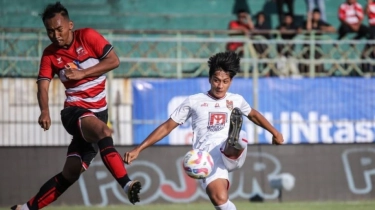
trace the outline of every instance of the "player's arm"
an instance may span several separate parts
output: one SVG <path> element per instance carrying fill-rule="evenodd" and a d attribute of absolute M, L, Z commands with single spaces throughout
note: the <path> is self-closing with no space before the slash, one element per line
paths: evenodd
<path fill-rule="evenodd" d="M 325 24 L 322 26 L 321 25 L 321 30 L 325 32 L 335 32 L 336 29 L 332 26 L 327 23 L 323 23 Z"/>
<path fill-rule="evenodd" d="M 139 153 L 148 147 L 153 145 L 162 139 L 169 134 L 172 130 L 176 128 L 179 124 L 172 119 L 170 118 L 162 124 L 153 131 L 140 145 L 136 147 L 131 151 L 124 154 L 124 162 L 128 164 L 129 164 L 138 157 Z"/>
<path fill-rule="evenodd" d="M 67 67 L 65 71 L 65 75 L 67 79 L 72 80 L 79 80 L 84 78 L 91 77 L 100 76 L 118 67 L 120 63 L 118 56 L 116 54 L 113 49 L 111 49 L 108 54 L 108 55 L 101 59 L 98 64 L 86 69 L 80 70 Z"/>
<path fill-rule="evenodd" d="M 113 46 L 99 33 L 93 29 L 88 28 L 83 31 L 85 39 L 82 41 L 87 45 L 90 50 L 95 56 L 95 57 L 99 59 L 99 63 L 94 66 L 81 70 L 67 68 L 65 71 L 65 75 L 67 79 L 74 80 L 79 80 L 88 77 L 93 77 L 100 76 L 116 68 L 121 64 L 118 57 L 113 49 Z"/>
<path fill-rule="evenodd" d="M 50 81 L 48 80 L 39 80 L 37 83 L 37 96 L 38 102 L 40 109 L 41 113 L 39 118 L 38 121 L 39 125 L 45 130 L 48 130 L 51 124 L 51 120 L 49 112 L 48 97 L 48 93 Z"/>
<path fill-rule="evenodd" d="M 38 120 L 39 125 L 44 129 L 44 131 L 48 130 L 51 124 L 51 120 L 49 112 L 48 99 L 48 92 L 51 79 L 54 77 L 54 73 L 52 69 L 52 63 L 50 57 L 48 56 L 48 52 L 44 51 L 41 60 L 40 66 L 37 83 L 37 98 L 40 109 L 41 112 L 39 117 Z"/>
<path fill-rule="evenodd" d="M 120 65 L 120 62 L 118 57 L 114 51 L 113 48 L 108 54 L 108 55 L 101 60 L 100 61 L 98 64 L 86 69 L 82 70 L 84 73 L 86 78 L 87 77 L 91 77 L 100 76 L 116 68 Z"/>
<path fill-rule="evenodd" d="M 312 11 L 308 12 L 307 16 L 306 25 L 305 24 L 306 30 L 312 30 L 312 12 L 310 12 Z"/>
<path fill-rule="evenodd" d="M 249 112 L 248 119 L 250 120 L 257 125 L 263 128 L 269 132 L 273 135 L 273 144 L 282 144 L 283 140 L 283 136 L 277 131 L 265 117 L 256 110 L 255 109 L 251 109 L 250 114 Z"/>

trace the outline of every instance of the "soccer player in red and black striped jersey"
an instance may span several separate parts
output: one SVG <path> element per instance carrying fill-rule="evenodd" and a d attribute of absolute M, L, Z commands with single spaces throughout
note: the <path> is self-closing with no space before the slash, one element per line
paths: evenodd
<path fill-rule="evenodd" d="M 46 7 L 42 15 L 42 19 L 48 35 L 52 43 L 44 51 L 41 61 L 37 83 L 38 87 L 38 100 L 41 112 L 38 122 L 44 130 L 48 130 L 51 124 L 48 102 L 48 92 L 51 79 L 57 75 L 66 88 L 66 98 L 61 115 L 62 122 L 66 130 L 73 138 L 68 148 L 66 161 L 62 171 L 53 177 L 44 184 L 36 195 L 23 205 L 15 205 L 11 209 L 22 210 L 34 210 L 41 209 L 54 201 L 72 185 L 89 166 L 91 162 L 99 151 L 105 165 L 124 190 L 131 203 L 139 202 L 139 192 L 141 188 L 140 181 L 130 180 L 121 157 L 114 147 L 111 130 L 107 125 L 108 116 L 105 87 L 106 78 L 105 74 L 119 66 L 119 60 L 112 46 L 104 37 L 94 30 L 89 28 L 73 30 L 74 23 L 69 19 L 68 10 L 58 2 Z"/>

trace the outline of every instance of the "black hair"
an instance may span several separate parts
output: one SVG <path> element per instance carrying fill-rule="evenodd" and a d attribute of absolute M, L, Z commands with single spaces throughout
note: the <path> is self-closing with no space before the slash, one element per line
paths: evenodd
<path fill-rule="evenodd" d="M 289 16 L 293 18 L 294 18 L 293 14 L 289 12 L 287 13 L 286 14 L 285 12 L 284 17 Z"/>
<path fill-rule="evenodd" d="M 314 8 L 312 12 L 315 13 L 316 12 L 321 13 L 319 8 L 315 8 L 315 10 Z"/>
<path fill-rule="evenodd" d="M 210 57 L 208 61 L 209 71 L 209 78 L 211 78 L 216 71 L 221 70 L 229 74 L 230 78 L 232 79 L 240 70 L 240 57 L 234 52 L 229 51 L 225 52 L 221 52 L 214 55 Z"/>
<path fill-rule="evenodd" d="M 53 4 L 48 4 L 41 15 L 42 17 L 43 22 L 44 22 L 49 19 L 53 18 L 56 14 L 61 14 L 64 18 L 68 18 L 69 20 L 69 15 L 67 10 L 59 1 Z"/>
<path fill-rule="evenodd" d="M 237 10 L 236 14 L 245 13 L 249 13 L 249 11 L 244 9 L 240 9 L 238 10 Z"/>

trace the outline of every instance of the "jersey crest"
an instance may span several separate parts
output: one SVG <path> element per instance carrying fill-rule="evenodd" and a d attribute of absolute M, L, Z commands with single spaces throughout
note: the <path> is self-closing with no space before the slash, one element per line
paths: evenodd
<path fill-rule="evenodd" d="M 229 100 L 226 100 L 226 106 L 230 111 L 233 110 L 233 101 Z"/>

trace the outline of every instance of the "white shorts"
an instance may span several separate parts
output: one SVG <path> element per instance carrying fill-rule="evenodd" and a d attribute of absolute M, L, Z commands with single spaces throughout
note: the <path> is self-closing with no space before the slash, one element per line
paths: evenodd
<path fill-rule="evenodd" d="M 214 146 L 208 150 L 208 151 L 212 157 L 213 158 L 214 166 L 210 175 L 204 179 L 199 180 L 201 187 L 204 189 L 213 181 L 217 179 L 225 179 L 229 181 L 229 172 L 231 172 L 242 167 L 245 161 L 247 153 L 247 147 L 243 150 L 242 154 L 236 159 L 231 159 L 227 157 L 223 154 L 221 149 L 225 147 L 226 141 L 224 141 Z M 246 132 L 242 131 L 240 133 L 240 139 L 245 138 L 246 140 Z"/>

